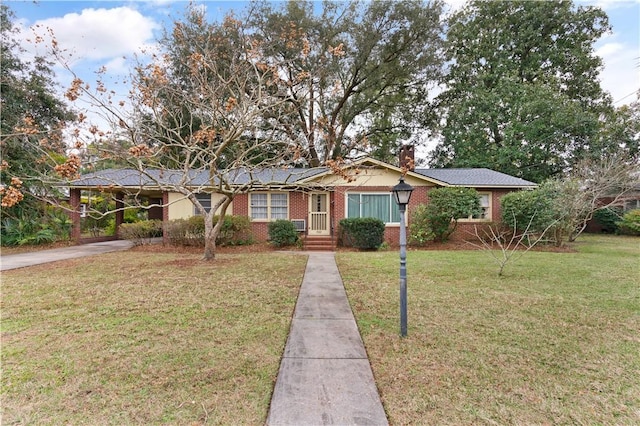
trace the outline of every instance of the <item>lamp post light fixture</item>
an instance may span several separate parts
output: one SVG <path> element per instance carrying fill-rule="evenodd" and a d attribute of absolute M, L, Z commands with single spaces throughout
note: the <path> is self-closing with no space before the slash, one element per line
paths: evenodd
<path fill-rule="evenodd" d="M 407 289 L 406 266 L 406 246 L 407 242 L 405 217 L 406 207 L 408 205 L 412 192 L 414 188 L 410 185 L 404 182 L 404 176 L 401 176 L 398 184 L 393 187 L 391 192 L 393 193 L 395 200 L 399 207 L 400 215 L 400 333 L 402 337 L 406 337 L 407 333 Z"/>

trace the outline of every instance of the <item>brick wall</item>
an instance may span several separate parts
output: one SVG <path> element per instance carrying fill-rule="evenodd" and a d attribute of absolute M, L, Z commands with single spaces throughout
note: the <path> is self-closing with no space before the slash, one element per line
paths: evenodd
<path fill-rule="evenodd" d="M 358 193 L 372 192 L 379 193 L 391 192 L 392 186 L 379 186 L 375 187 L 336 187 L 334 195 L 335 201 L 335 208 L 333 212 L 333 220 L 336 225 L 336 231 L 340 220 L 346 217 L 346 196 L 347 192 Z M 428 201 L 428 190 L 431 188 L 422 186 L 424 187 L 415 187 L 408 206 L 406 214 L 408 223 L 413 209 L 418 205 Z M 384 238 L 387 243 L 392 246 L 397 246 L 399 243 L 399 225 L 388 225 L 385 229 Z"/>
<path fill-rule="evenodd" d="M 371 192 L 382 193 L 391 191 L 391 187 L 384 186 L 366 187 L 340 186 L 330 193 L 330 214 L 333 231 L 337 235 L 339 221 L 346 217 L 346 193 L 351 192 Z M 289 197 L 289 219 L 303 219 L 308 220 L 308 212 L 309 194 L 301 192 L 290 192 Z M 475 238 L 473 235 L 474 227 L 484 228 L 492 222 L 459 222 L 457 229 L 451 237 L 453 241 L 471 240 Z M 428 203 L 428 192 L 434 188 L 422 186 L 414 188 L 407 211 L 407 221 L 409 225 L 412 212 L 417 205 Z M 492 221 L 497 223 L 500 219 L 500 197 L 511 191 L 502 189 L 486 189 L 479 192 L 492 192 Z M 239 194 L 233 200 L 233 214 L 249 216 L 249 194 Z M 268 222 L 253 221 L 252 227 L 256 240 L 265 242 L 268 238 Z M 399 225 L 388 225 L 385 230 L 385 241 L 392 246 L 397 246 L 399 242 Z M 407 237 L 410 232 L 407 226 Z"/>
<path fill-rule="evenodd" d="M 289 219 L 308 219 L 308 200 L 309 196 L 307 193 L 297 192 L 289 192 Z M 235 215 L 250 216 L 249 199 L 249 194 L 240 194 L 235 196 L 233 202 L 233 214 Z M 268 238 L 268 222 L 264 221 L 252 221 L 252 229 L 254 237 L 257 241 L 266 241 Z"/>

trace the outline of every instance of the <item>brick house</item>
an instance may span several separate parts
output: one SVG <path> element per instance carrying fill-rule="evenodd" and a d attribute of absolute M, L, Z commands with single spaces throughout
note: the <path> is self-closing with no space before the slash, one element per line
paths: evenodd
<path fill-rule="evenodd" d="M 309 244 L 322 244 L 335 246 L 339 220 L 348 217 L 377 217 L 386 223 L 385 240 L 394 246 L 399 238 L 399 210 L 392 197 L 391 188 L 397 184 L 404 169 L 370 158 L 364 158 L 344 168 L 344 172 L 336 174 L 328 167 L 305 169 L 279 169 L 255 171 L 237 171 L 230 179 L 234 184 L 248 189 L 234 196 L 226 214 L 250 216 L 255 239 L 263 241 L 267 239 L 268 222 L 279 219 L 292 220 Z M 149 218 L 166 221 L 184 218 L 197 214 L 193 204 L 183 195 L 177 192 L 162 189 L 160 183 L 170 183 L 185 176 L 180 171 L 148 171 L 144 174 L 138 171 L 125 169 L 111 169 L 82 176 L 70 185 L 71 203 L 74 209 L 74 238 L 80 239 L 80 191 L 97 190 L 113 192 L 118 203 L 122 203 L 125 193 L 142 195 L 163 206 L 149 209 Z M 483 213 L 479 217 L 462 219 L 453 238 L 463 238 L 465 229 L 479 223 L 497 221 L 500 217 L 500 197 L 509 192 L 537 187 L 534 183 L 485 168 L 455 169 L 409 169 L 405 175 L 405 182 L 413 186 L 414 190 L 408 208 L 408 219 L 413 208 L 422 203 L 428 203 L 430 190 L 440 187 L 454 186 L 475 188 L 480 194 Z M 197 194 L 198 200 L 211 207 L 221 196 L 207 182 L 209 178 L 206 172 L 190 175 L 187 180 Z M 116 230 L 122 221 L 122 211 L 116 214 Z M 400 161 L 406 165 L 405 160 L 411 157 L 403 156 Z"/>

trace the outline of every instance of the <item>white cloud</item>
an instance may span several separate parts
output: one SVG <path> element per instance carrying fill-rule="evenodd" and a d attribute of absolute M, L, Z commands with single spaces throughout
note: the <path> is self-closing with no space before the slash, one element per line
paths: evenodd
<path fill-rule="evenodd" d="M 152 19 L 129 7 L 118 7 L 110 9 L 85 9 L 80 13 L 70 13 L 63 16 L 37 21 L 34 26 L 39 34 L 46 35 L 47 28 L 51 30 L 59 46 L 72 54 L 75 61 L 90 60 L 107 61 L 120 56 L 129 56 L 152 45 L 154 37 L 154 31 L 161 27 Z"/>
<path fill-rule="evenodd" d="M 604 58 L 611 58 L 620 51 L 624 50 L 624 46 L 620 43 L 614 43 L 608 43 L 604 44 L 596 50 L 596 54 Z"/>
<path fill-rule="evenodd" d="M 609 11 L 621 8 L 625 8 L 631 6 L 640 4 L 640 0 L 579 0 L 576 3 L 580 6 L 595 6 L 600 8 L 605 11 Z"/>

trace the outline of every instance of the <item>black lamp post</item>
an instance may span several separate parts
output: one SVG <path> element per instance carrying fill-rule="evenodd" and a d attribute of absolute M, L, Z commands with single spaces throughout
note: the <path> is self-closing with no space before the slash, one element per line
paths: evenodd
<path fill-rule="evenodd" d="M 405 217 L 406 207 L 409 202 L 412 192 L 414 188 L 410 185 L 404 182 L 404 177 L 401 176 L 398 184 L 393 187 L 392 190 L 395 200 L 399 207 L 400 215 L 400 324 L 401 336 L 404 337 L 407 335 L 407 290 L 406 267 L 406 242 L 407 244 Z"/>

